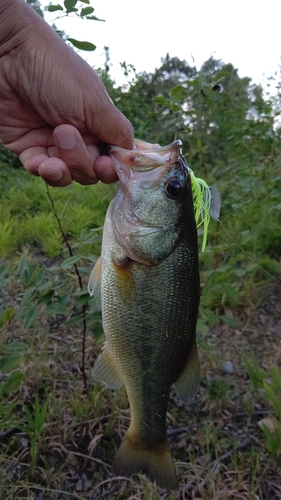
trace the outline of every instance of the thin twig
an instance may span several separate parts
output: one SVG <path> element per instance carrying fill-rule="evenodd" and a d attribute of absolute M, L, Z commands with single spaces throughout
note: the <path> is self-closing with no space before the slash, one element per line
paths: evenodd
<path fill-rule="evenodd" d="M 89 389 L 88 388 L 87 379 L 85 365 L 85 356 L 86 334 L 87 330 L 86 317 L 86 306 L 85 303 L 82 307 L 82 312 L 84 317 L 83 320 L 83 325 L 82 348 L 82 364 L 81 368 L 84 386 L 85 390 Z M 56 211 L 56 208 L 52 197 L 49 190 L 49 187 L 46 183 L 46 188 L 47 196 L 50 202 L 52 212 L 57 222 L 60 231 L 67 249 L 71 258 L 74 255 L 66 235 L 62 226 L 61 221 Z M 77 264 L 75 262 L 74 267 L 78 282 L 80 290 L 83 291 L 83 285 L 82 278 L 79 271 Z"/>
<path fill-rule="evenodd" d="M 195 422 L 185 427 L 175 428 L 168 429 L 167 432 L 168 436 L 171 437 L 186 433 L 186 432 L 195 427 L 201 427 L 206 425 L 210 425 L 211 421 L 207 420 L 205 421 L 199 422 Z M 248 418 L 253 416 L 268 415 L 270 411 L 266 410 L 258 410 L 253 412 L 253 413 L 249 415 L 249 414 L 245 412 L 241 412 L 232 414 L 225 418 L 227 420 L 238 418 Z"/>
<path fill-rule="evenodd" d="M 0 432 L 0 443 L 6 439 L 10 437 L 16 433 L 21 432 L 21 430 L 20 429 L 16 427 L 11 427 L 13 428 L 10 428 Z"/>

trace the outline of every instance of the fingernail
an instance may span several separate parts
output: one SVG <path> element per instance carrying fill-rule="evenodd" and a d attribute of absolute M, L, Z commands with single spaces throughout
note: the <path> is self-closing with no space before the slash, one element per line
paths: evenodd
<path fill-rule="evenodd" d="M 55 133 L 56 138 L 61 148 L 66 149 L 72 149 L 76 144 L 76 137 L 72 130 L 68 130 L 66 131 L 62 129 L 58 129 Z"/>

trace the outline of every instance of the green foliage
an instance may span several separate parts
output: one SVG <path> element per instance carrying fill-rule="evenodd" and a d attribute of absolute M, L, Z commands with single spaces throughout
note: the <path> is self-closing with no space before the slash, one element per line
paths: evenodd
<path fill-rule="evenodd" d="M 20 370 L 18 370 L 20 364 L 23 358 L 23 352 L 27 349 L 28 345 L 23 342 L 11 342 L 3 345 L 0 351 L 2 354 L 0 357 L 0 372 L 2 375 L 2 379 L 0 382 L 0 430 L 4 430 L 8 427 L 16 424 L 14 412 L 17 402 L 12 399 L 14 392 L 18 390 L 23 380 L 24 376 Z M 9 323 L 14 315 L 14 311 L 11 315 L 11 309 L 4 312 L 8 313 L 9 319 Z M 0 336 L 3 330 L 3 322 L 1 325 L 1 316 L 3 317 L 3 312 L 0 317 Z"/>
<path fill-rule="evenodd" d="M 271 404 L 274 410 L 275 416 L 273 428 L 269 428 L 266 424 L 266 422 L 263 423 L 262 427 L 267 439 L 267 447 L 270 452 L 278 456 L 279 460 L 281 457 L 281 372 L 278 367 L 273 365 L 271 368 L 271 375 L 272 377 L 270 381 L 264 380 L 264 385 L 265 397 Z"/>
<path fill-rule="evenodd" d="M 263 387 L 265 376 L 266 378 L 266 374 L 260 367 L 257 359 L 252 353 L 251 360 L 249 361 L 242 355 L 243 362 L 244 362 L 247 373 L 250 379 L 255 390 L 257 390 Z"/>
<path fill-rule="evenodd" d="M 36 394 L 33 408 L 30 410 L 27 405 L 24 405 L 24 409 L 26 417 L 26 424 L 22 426 L 22 430 L 26 432 L 30 437 L 30 451 L 32 467 L 35 468 L 37 457 L 37 451 L 38 441 L 44 429 L 45 420 L 47 412 L 47 402 L 44 403 L 41 408 L 38 395 Z"/>
<path fill-rule="evenodd" d="M 276 365 L 271 365 L 271 377 L 267 379 L 267 374 L 260 368 L 257 360 L 252 354 L 252 359 L 250 363 L 245 359 L 243 359 L 246 370 L 255 389 L 259 391 L 265 402 L 271 406 L 274 416 L 265 418 L 259 423 L 265 435 L 266 439 L 266 444 L 268 451 L 279 459 L 281 458 L 281 372 Z"/>
<path fill-rule="evenodd" d="M 95 10 L 90 4 L 89 0 L 64 0 L 63 4 L 51 4 L 47 7 L 47 11 L 57 13 L 56 20 L 66 16 L 72 17 L 73 15 L 81 19 L 91 20 L 98 21 L 104 21 L 93 14 Z M 93 43 L 86 41 L 82 41 L 72 37 L 65 37 L 65 34 L 63 37 L 66 41 L 71 43 L 74 47 L 80 50 L 87 51 L 93 51 L 97 48 Z M 54 27 L 60 36 L 63 34 L 54 26 Z M 85 8 L 85 3 L 87 5 Z M 35 7 L 32 5 L 33 9 Z"/>
<path fill-rule="evenodd" d="M 94 51 L 96 48 L 97 47 L 93 44 L 89 42 L 85 41 L 80 41 L 70 37 L 66 39 L 69 42 L 76 48 L 80 50 L 89 51 Z"/>

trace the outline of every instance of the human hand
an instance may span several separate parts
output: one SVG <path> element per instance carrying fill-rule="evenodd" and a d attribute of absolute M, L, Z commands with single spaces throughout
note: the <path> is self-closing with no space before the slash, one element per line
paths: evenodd
<path fill-rule="evenodd" d="M 17 154 L 27 170 L 34 175 L 39 175 L 52 186 L 64 186 L 70 184 L 73 179 L 82 184 L 96 183 L 99 179 L 104 182 L 114 182 L 117 178 L 112 160 L 101 152 L 104 143 L 117 145 L 129 149 L 133 148 L 133 132 L 131 124 L 113 104 L 97 74 L 69 47 L 56 34 L 26 3 L 19 0 L 1 0 L 0 14 L 0 138 L 5 146 Z M 5 16 L 5 23 L 1 22 Z"/>

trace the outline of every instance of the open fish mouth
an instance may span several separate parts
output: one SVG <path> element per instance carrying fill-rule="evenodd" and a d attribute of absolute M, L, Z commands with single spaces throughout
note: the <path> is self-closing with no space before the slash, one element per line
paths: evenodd
<path fill-rule="evenodd" d="M 135 142 L 135 149 L 130 151 L 116 146 L 110 146 L 109 152 L 109 156 L 114 158 L 119 163 L 122 159 L 122 164 L 136 171 L 149 171 L 166 164 L 172 164 L 177 161 L 181 154 L 182 140 L 176 140 L 166 146 L 162 147 L 158 144 L 152 144 L 136 139 Z M 118 165 L 117 167 L 117 174 L 118 172 Z"/>

